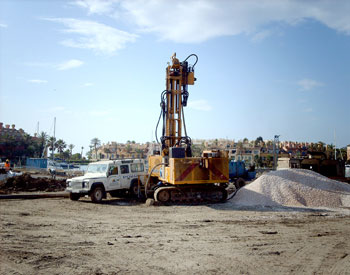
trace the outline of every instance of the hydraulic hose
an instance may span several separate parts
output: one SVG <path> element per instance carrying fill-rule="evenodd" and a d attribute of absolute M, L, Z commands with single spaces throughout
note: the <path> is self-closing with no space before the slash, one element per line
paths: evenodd
<path fill-rule="evenodd" d="M 164 96 L 167 92 L 167 90 L 163 90 L 165 91 L 162 91 L 161 96 L 161 101 L 160 106 L 161 104 L 161 110 L 157 124 L 156 123 L 155 135 L 157 143 L 160 144 L 159 140 L 158 139 L 158 135 L 157 133 L 160 120 L 163 114 L 163 125 L 162 134 L 164 137 L 164 117 L 165 113 L 164 113 L 166 108 L 165 107 L 165 101 Z"/>
<path fill-rule="evenodd" d="M 193 56 L 196 57 L 196 61 L 195 62 L 192 66 L 194 68 L 198 61 L 198 56 L 195 54 L 191 54 L 183 61 L 186 61 L 191 57 Z"/>
<path fill-rule="evenodd" d="M 149 174 L 148 178 L 145 185 L 145 196 L 147 199 L 147 190 L 149 182 L 149 180 L 151 176 L 151 175 L 155 169 L 157 167 L 163 165 L 165 165 L 165 163 L 160 163 L 154 166 Z"/>
<path fill-rule="evenodd" d="M 234 192 L 229 196 L 228 196 L 227 200 L 231 200 L 237 193 L 239 189 L 236 189 L 235 192 Z"/>
<path fill-rule="evenodd" d="M 187 137 L 186 123 L 185 122 L 184 109 L 182 105 L 182 117 L 184 129 L 185 135 Z"/>
<path fill-rule="evenodd" d="M 157 136 L 157 132 L 159 123 L 163 112 L 163 110 L 161 110 L 158 121 L 156 126 L 155 133 L 156 140 L 158 144 L 160 144 Z"/>

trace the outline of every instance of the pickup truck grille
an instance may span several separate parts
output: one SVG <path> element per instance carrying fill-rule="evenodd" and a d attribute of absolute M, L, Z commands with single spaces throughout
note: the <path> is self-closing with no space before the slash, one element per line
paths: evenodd
<path fill-rule="evenodd" d="M 74 189 L 82 189 L 82 182 L 73 182 L 75 181 L 71 182 L 71 188 Z"/>

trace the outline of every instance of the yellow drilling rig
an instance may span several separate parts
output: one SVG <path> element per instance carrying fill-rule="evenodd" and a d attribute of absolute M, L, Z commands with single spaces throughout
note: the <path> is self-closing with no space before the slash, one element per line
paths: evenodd
<path fill-rule="evenodd" d="M 189 96 L 188 89 L 188 85 L 194 85 L 196 79 L 194 76 L 194 68 L 199 58 L 194 54 L 189 55 L 184 61 L 180 62 L 176 57 L 176 53 L 174 53 L 166 69 L 166 88 L 161 94 L 161 112 L 156 129 L 156 138 L 161 147 L 158 155 L 151 155 L 149 158 L 149 174 L 148 179 L 145 185 L 145 193 L 147 198 L 154 198 L 154 200 L 162 203 L 193 202 L 224 202 L 227 198 L 227 188 L 229 181 L 229 164 L 227 152 L 218 150 L 208 151 L 203 152 L 202 157 L 192 157 L 191 144 L 191 139 L 187 134 L 183 108 L 187 106 L 187 101 Z M 159 142 L 157 136 L 157 129 L 162 118 L 162 135 Z M 192 66 L 187 62 L 191 58 L 195 58 L 195 62 Z"/>

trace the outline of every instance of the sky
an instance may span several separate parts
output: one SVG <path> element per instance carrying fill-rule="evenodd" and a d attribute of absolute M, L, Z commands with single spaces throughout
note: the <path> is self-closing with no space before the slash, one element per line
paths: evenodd
<path fill-rule="evenodd" d="M 53 136 L 53 122 L 56 117 L 56 137 L 76 146 L 72 152 L 88 151 L 91 139 L 98 137 L 103 144 L 112 141 L 123 142 L 134 140 L 141 143 L 155 140 L 155 129 L 160 111 L 160 94 L 165 88 L 165 69 L 174 51 L 181 62 L 193 52 L 200 58 L 195 68 L 196 85 L 189 87 L 188 107 L 184 110 L 188 135 L 193 139 L 207 139 L 224 138 L 238 140 L 245 138 L 252 140 L 260 136 L 265 140 L 271 140 L 276 135 L 280 135 L 280 141 L 323 142 L 343 147 L 350 143 L 350 16 L 350 1 L 332 0 L 307 1 L 297 0 L 202 1 L 184 0 L 173 1 L 167 0 L 56 0 L 52 1 L 34 0 L 0 0 L 0 123 L 13 124 L 31 134 L 43 131 Z"/>

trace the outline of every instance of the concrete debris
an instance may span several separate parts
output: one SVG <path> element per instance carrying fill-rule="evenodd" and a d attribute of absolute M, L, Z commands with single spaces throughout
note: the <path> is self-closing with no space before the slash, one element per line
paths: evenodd
<path fill-rule="evenodd" d="M 283 170 L 273 171 L 263 175 L 250 184 L 240 189 L 230 203 L 236 206 L 273 206 L 310 207 L 326 207 L 331 208 L 346 207 L 350 207 L 350 185 L 330 179 L 310 170 L 298 169 L 287 169 Z"/>

